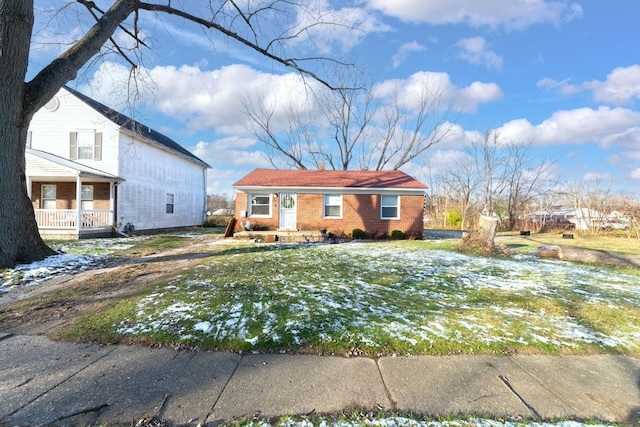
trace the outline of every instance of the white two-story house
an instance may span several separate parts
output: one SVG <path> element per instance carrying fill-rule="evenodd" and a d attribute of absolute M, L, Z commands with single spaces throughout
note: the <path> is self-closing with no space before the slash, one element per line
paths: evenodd
<path fill-rule="evenodd" d="M 202 225 L 205 219 L 207 170 L 209 165 L 168 137 L 66 86 L 33 117 L 29 129 L 26 152 L 27 188 L 34 207 L 40 232 L 42 236 L 75 238 L 111 234 L 115 229 L 122 232 L 159 230 Z"/>

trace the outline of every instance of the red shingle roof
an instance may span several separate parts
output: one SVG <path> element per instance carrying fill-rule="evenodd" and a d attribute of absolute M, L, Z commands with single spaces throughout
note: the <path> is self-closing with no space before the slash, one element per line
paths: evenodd
<path fill-rule="evenodd" d="M 427 189 L 425 185 L 403 172 L 398 170 L 377 171 L 333 170 L 291 170 L 269 169 L 256 169 L 235 183 L 233 187 L 300 187 L 341 188 L 390 188 L 413 189 Z"/>

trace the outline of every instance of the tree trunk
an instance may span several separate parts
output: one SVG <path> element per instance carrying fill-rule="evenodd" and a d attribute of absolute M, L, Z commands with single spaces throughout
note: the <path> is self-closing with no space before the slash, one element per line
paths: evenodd
<path fill-rule="evenodd" d="M 537 249 L 537 255 L 542 258 L 546 258 L 561 259 L 563 258 L 562 249 L 557 245 L 541 244 Z"/>
<path fill-rule="evenodd" d="M 25 147 L 29 122 L 32 116 L 25 113 L 24 102 L 25 86 L 24 79 L 27 67 L 31 32 L 33 25 L 33 0 L 0 0 L 0 95 L 0 171 L 0 269 L 13 266 L 17 263 L 26 263 L 42 259 L 54 253 L 42 240 L 38 230 L 32 205 L 27 193 L 25 170 Z"/>
<path fill-rule="evenodd" d="M 495 248 L 495 238 L 497 226 L 497 219 L 493 217 L 482 215 L 479 221 L 478 229 L 471 232 L 464 237 L 461 244 L 461 248 L 465 250 L 480 250 L 480 252 L 486 255 L 494 255 L 496 251 Z"/>

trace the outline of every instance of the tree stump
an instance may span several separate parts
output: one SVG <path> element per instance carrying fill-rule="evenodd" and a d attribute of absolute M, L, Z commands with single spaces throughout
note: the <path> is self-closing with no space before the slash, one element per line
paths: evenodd
<path fill-rule="evenodd" d="M 471 232 L 462 238 L 461 248 L 469 250 L 478 249 L 484 254 L 489 255 L 494 255 L 496 251 L 495 248 L 495 238 L 498 220 L 496 218 L 482 215 L 480 218 L 478 229 Z"/>
<path fill-rule="evenodd" d="M 505 255 L 512 256 L 516 253 L 505 244 L 501 244 L 500 247 L 501 252 Z"/>

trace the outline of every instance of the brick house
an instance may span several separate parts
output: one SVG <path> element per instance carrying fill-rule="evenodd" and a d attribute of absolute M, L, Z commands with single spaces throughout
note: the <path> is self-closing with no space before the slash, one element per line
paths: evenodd
<path fill-rule="evenodd" d="M 389 236 L 393 230 L 400 230 L 408 236 L 421 238 L 423 234 L 423 218 L 425 185 L 401 171 L 361 171 L 321 170 L 290 170 L 256 169 L 235 183 L 237 230 L 241 230 L 241 224 L 249 222 L 256 228 L 270 230 L 291 230 L 310 231 L 325 230 L 336 235 L 351 236 L 353 229 L 362 229 L 374 237 Z"/>

